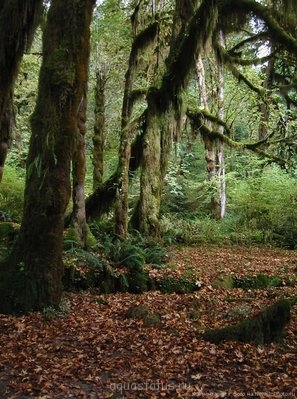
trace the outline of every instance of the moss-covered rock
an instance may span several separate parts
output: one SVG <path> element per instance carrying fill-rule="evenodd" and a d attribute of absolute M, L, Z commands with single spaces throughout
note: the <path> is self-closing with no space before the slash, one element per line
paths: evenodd
<path fill-rule="evenodd" d="M 234 288 L 241 288 L 245 290 L 252 289 L 265 289 L 267 288 L 280 286 L 282 282 L 281 278 L 277 276 L 272 276 L 264 274 L 259 274 L 255 276 L 248 276 L 244 278 L 238 279 L 240 278 L 234 279 Z"/>
<path fill-rule="evenodd" d="M 160 315 L 156 314 L 149 314 L 143 319 L 144 325 L 144 326 L 148 327 L 152 327 L 159 326 L 162 324 Z"/>
<path fill-rule="evenodd" d="M 284 299 L 277 302 L 250 319 L 244 320 L 236 325 L 229 326 L 217 329 L 207 330 L 203 335 L 204 339 L 217 344 L 222 341 L 229 341 L 250 342 L 256 344 L 266 344 L 278 340 L 282 335 L 284 327 L 286 326 L 290 319 L 290 313 L 291 305 L 290 301 Z"/>
<path fill-rule="evenodd" d="M 161 325 L 161 318 L 159 314 L 151 313 L 149 311 L 145 306 L 141 305 L 136 305 L 138 306 L 131 306 L 125 313 L 125 317 L 128 318 L 137 319 L 141 319 L 143 322 L 144 326 L 148 327 L 152 327 Z"/>
<path fill-rule="evenodd" d="M 168 276 L 161 279 L 155 281 L 154 286 L 155 284 L 155 288 L 163 293 L 171 293 L 184 294 L 193 292 L 197 290 L 197 287 L 195 282 L 184 278 L 177 278 Z"/>
<path fill-rule="evenodd" d="M 213 280 L 212 285 L 214 288 L 219 289 L 232 289 L 233 287 L 234 281 L 232 276 L 228 275 L 224 275 L 220 274 Z"/>
<path fill-rule="evenodd" d="M 148 309 L 144 306 L 142 305 L 139 305 L 135 306 L 131 306 L 125 313 L 125 317 L 128 318 L 136 319 L 139 318 L 145 318 L 149 313 Z"/>

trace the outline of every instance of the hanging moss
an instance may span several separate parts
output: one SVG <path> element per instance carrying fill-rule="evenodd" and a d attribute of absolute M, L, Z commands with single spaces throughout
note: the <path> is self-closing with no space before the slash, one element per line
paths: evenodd
<path fill-rule="evenodd" d="M 284 30 L 277 20 L 274 15 L 274 10 L 272 7 L 268 7 L 255 1 L 243 0 L 239 2 L 238 0 L 228 0 L 221 3 L 220 15 L 224 15 L 225 20 L 229 20 L 230 14 L 241 13 L 245 12 L 247 14 L 251 12 L 264 21 L 267 27 L 270 34 L 276 42 L 285 46 L 288 50 L 296 53 L 297 49 L 297 40 L 290 34 Z"/>
<path fill-rule="evenodd" d="M 207 2 L 203 2 L 190 20 L 185 29 L 181 30 L 180 34 L 176 37 L 174 45 L 171 49 L 167 62 L 168 67 L 167 71 L 164 75 L 160 89 L 155 89 L 151 90 L 150 95 L 155 97 L 155 101 L 160 111 L 165 112 L 171 104 L 178 107 L 179 95 L 186 83 L 194 62 L 194 54 L 198 54 L 206 44 L 214 31 L 217 21 L 217 6 L 213 0 Z"/>
<path fill-rule="evenodd" d="M 223 341 L 229 341 L 250 342 L 256 344 L 267 344 L 279 340 L 283 334 L 283 330 L 290 320 L 291 301 L 285 299 L 277 302 L 264 310 L 252 318 L 241 322 L 236 325 L 229 326 L 217 329 L 207 330 L 203 335 L 204 339 L 217 344 Z"/>

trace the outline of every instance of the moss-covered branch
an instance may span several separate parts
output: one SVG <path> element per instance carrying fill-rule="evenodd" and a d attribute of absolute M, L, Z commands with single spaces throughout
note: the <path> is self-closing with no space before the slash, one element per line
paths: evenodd
<path fill-rule="evenodd" d="M 264 96 L 265 91 L 266 90 L 261 87 L 254 85 L 250 80 L 246 78 L 246 76 L 239 71 L 233 64 L 229 63 L 227 63 L 227 65 L 233 75 L 238 81 L 239 82 L 243 81 L 246 85 L 248 87 L 253 91 L 262 97 Z"/>
<path fill-rule="evenodd" d="M 287 50 L 292 52 L 297 53 L 297 38 L 293 36 L 282 27 L 274 15 L 273 9 L 271 7 L 265 6 L 260 3 L 253 0 L 241 0 L 240 2 L 237 0 L 223 0 L 220 5 L 220 12 L 227 18 L 228 15 L 233 14 L 239 11 L 242 12 L 242 11 L 251 12 L 264 21 L 269 31 L 270 36 L 277 42 L 283 45 Z M 285 20 L 285 15 L 280 12 L 277 12 L 278 19 Z"/>
<path fill-rule="evenodd" d="M 235 45 L 230 49 L 229 48 L 228 53 L 232 56 L 236 55 L 240 49 L 244 47 L 247 44 L 254 43 L 261 39 L 261 40 L 266 39 L 266 41 L 268 37 L 268 33 L 266 32 L 260 32 L 260 33 L 253 35 L 249 36 L 248 38 L 244 39 Z"/>
<path fill-rule="evenodd" d="M 204 0 L 201 5 L 190 20 L 189 24 L 178 34 L 175 40 L 176 44 L 172 49 L 167 60 L 167 70 L 163 77 L 160 88 L 151 88 L 148 94 L 148 98 L 153 97 L 156 105 L 160 112 L 165 112 L 171 104 L 176 106 L 178 101 L 180 90 L 186 85 L 188 77 L 193 67 L 195 60 L 195 55 L 199 54 L 202 49 L 206 44 L 214 31 L 217 23 L 218 11 L 217 2 L 213 0 Z"/>
<path fill-rule="evenodd" d="M 253 143 L 238 142 L 230 138 L 234 136 L 234 132 L 228 127 L 226 123 L 219 118 L 212 114 L 208 111 L 204 109 L 200 109 L 198 110 L 188 110 L 187 115 L 191 122 L 193 127 L 197 130 L 203 135 L 205 135 L 214 140 L 220 140 L 231 148 L 241 151 L 246 150 L 252 151 L 262 158 L 266 158 L 282 166 L 288 165 L 288 161 L 282 158 L 266 152 L 262 149 L 263 145 L 268 144 L 270 138 L 272 134 L 268 136 L 264 139 Z M 203 121 L 206 119 L 208 119 L 216 124 L 224 127 L 226 134 L 223 134 L 216 130 L 210 130 Z"/>
<path fill-rule="evenodd" d="M 276 52 L 274 52 L 266 56 L 262 57 L 257 57 L 250 59 L 246 59 L 242 58 L 239 54 L 232 54 L 228 51 L 225 50 L 222 46 L 216 45 L 216 49 L 219 56 L 224 62 L 226 64 L 235 64 L 244 66 L 255 65 L 259 65 L 264 63 L 268 61 L 274 56 Z"/>
<path fill-rule="evenodd" d="M 155 21 L 147 27 L 138 34 L 136 36 L 134 39 L 132 46 L 131 53 L 133 56 L 138 53 L 150 44 L 155 38 L 157 34 L 159 24 L 158 21 Z"/>

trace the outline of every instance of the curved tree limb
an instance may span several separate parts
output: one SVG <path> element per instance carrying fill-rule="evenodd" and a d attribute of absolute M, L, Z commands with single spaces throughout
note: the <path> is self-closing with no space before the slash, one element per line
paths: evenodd
<path fill-rule="evenodd" d="M 194 128 L 199 131 L 202 135 L 206 135 L 212 140 L 219 139 L 231 148 L 241 151 L 246 150 L 252 151 L 261 157 L 266 158 L 282 166 L 282 167 L 286 166 L 290 163 L 282 158 L 266 152 L 262 149 L 263 145 L 267 144 L 269 139 L 272 135 L 267 136 L 265 139 L 252 143 L 237 142 L 229 137 L 234 135 L 230 128 L 227 127 L 226 123 L 215 116 L 204 110 L 193 111 L 188 109 L 187 114 Z M 218 124 L 223 126 L 227 131 L 228 135 L 223 134 L 216 130 L 210 130 L 204 123 L 204 117 Z"/>
<path fill-rule="evenodd" d="M 274 14 L 269 7 L 263 5 L 258 2 L 251 0 L 223 0 L 220 5 L 220 12 L 224 15 L 231 15 L 229 14 L 240 10 L 241 11 L 251 12 L 257 16 L 264 21 L 268 29 L 271 36 L 276 41 L 281 44 L 289 50 L 293 52 L 297 53 L 297 38 L 293 36 L 285 30 L 284 30 L 275 17 Z M 285 15 L 278 13 L 278 16 L 282 16 L 283 19 L 285 19 Z"/>
<path fill-rule="evenodd" d="M 263 32 L 261 32 L 257 34 L 247 37 L 249 38 L 244 39 L 235 45 L 230 49 L 229 48 L 228 53 L 232 56 L 236 55 L 238 51 L 239 50 L 247 44 L 256 42 L 260 39 L 267 39 L 268 37 L 269 36 L 267 31 Z"/>

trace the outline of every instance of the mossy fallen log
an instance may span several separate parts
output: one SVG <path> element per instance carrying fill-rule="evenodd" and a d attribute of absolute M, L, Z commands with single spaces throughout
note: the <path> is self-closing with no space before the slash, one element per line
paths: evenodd
<path fill-rule="evenodd" d="M 266 308 L 261 312 L 253 317 L 242 321 L 238 324 L 216 329 L 206 330 L 203 335 L 203 338 L 213 343 L 219 343 L 223 341 L 227 341 L 250 342 L 258 345 L 271 343 L 280 339 L 283 333 L 283 330 L 290 320 L 290 315 L 291 303 L 288 299 L 283 299 Z"/>

